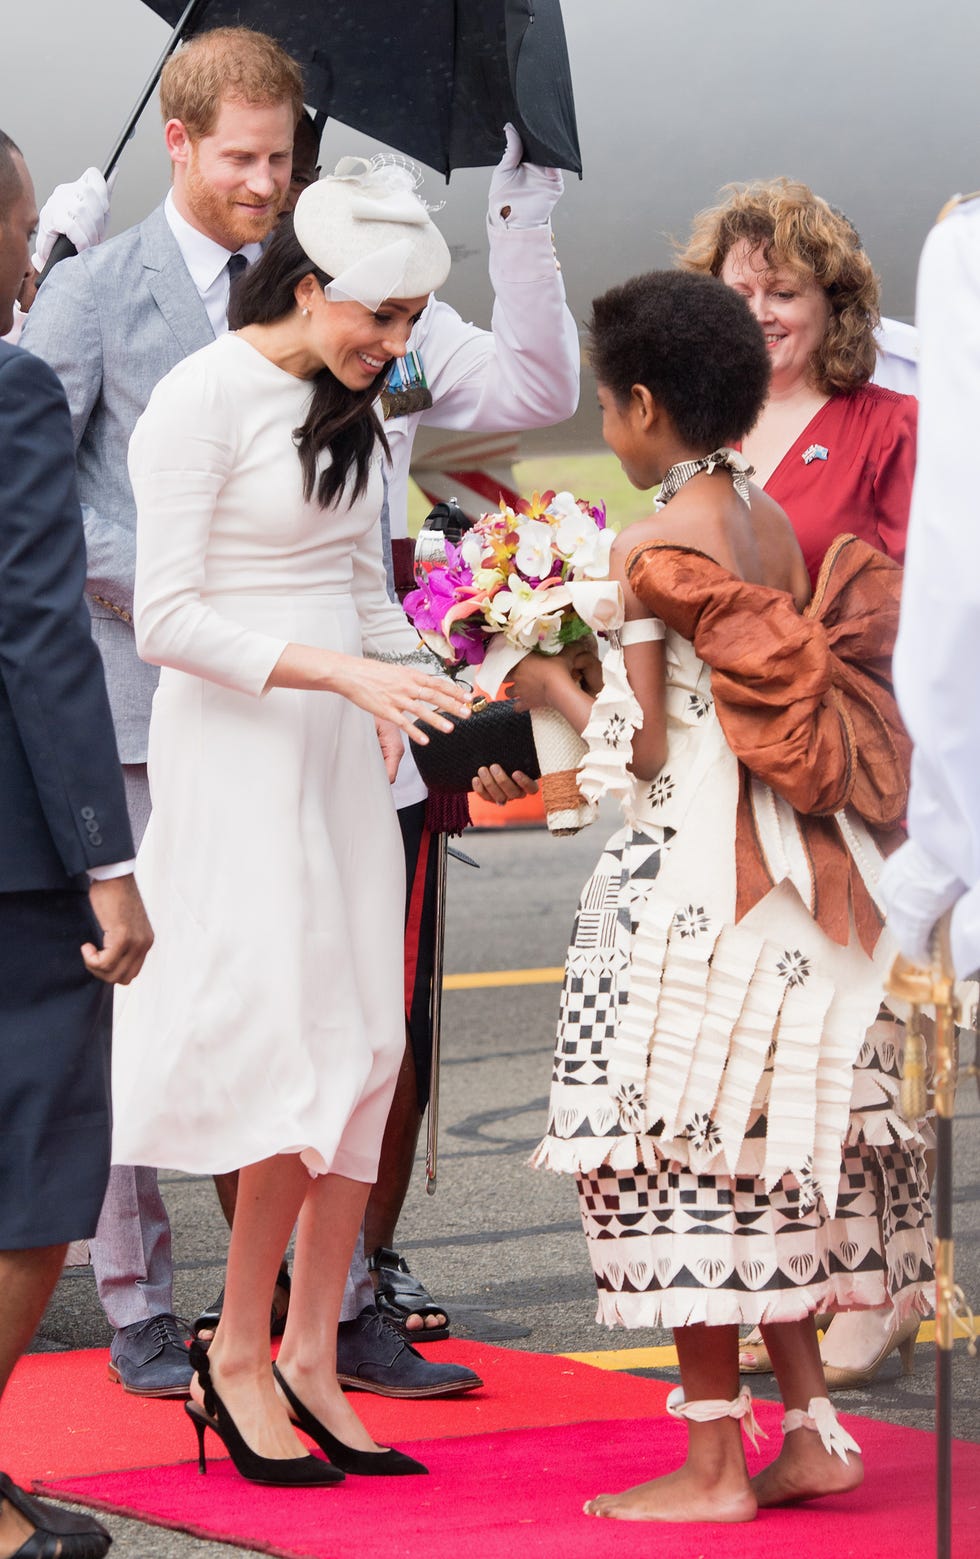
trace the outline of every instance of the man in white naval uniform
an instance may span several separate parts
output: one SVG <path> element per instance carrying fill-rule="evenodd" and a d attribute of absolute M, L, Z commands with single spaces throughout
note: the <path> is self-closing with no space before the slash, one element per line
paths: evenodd
<path fill-rule="evenodd" d="M 980 505 L 972 460 L 980 414 L 980 193 L 953 202 L 928 238 L 921 259 L 917 295 L 921 398 L 918 449 L 894 673 L 900 708 L 914 744 L 907 841 L 887 862 L 881 882 L 890 927 L 906 957 L 921 964 L 929 961 L 929 937 L 938 919 L 951 907 L 951 950 L 955 971 L 960 978 L 972 977 L 980 966 L 980 704 L 975 687 L 980 654 Z"/>
<path fill-rule="evenodd" d="M 124 672 L 122 637 L 128 633 L 135 516 L 125 468 L 125 442 L 157 379 L 179 358 L 225 329 L 228 245 L 209 237 L 198 212 L 190 223 L 174 205 L 174 192 L 145 225 L 55 269 L 31 310 L 24 345 L 50 362 L 64 381 L 73 410 L 82 476 L 97 490 L 110 486 L 114 513 L 98 539 L 96 583 L 89 582 L 100 634 L 112 634 L 118 647 L 116 688 L 127 717 L 149 723 L 149 697 L 157 674 L 130 654 L 131 677 Z M 562 189 L 560 175 L 520 165 L 520 147 L 512 138 L 495 180 L 490 227 L 491 273 L 497 295 L 491 332 L 468 325 L 448 306 L 432 302 L 412 347 L 422 353 L 434 403 L 425 420 L 449 427 L 509 430 L 558 422 L 573 414 L 578 398 L 579 346 L 552 245 L 549 214 Z M 129 1390 L 142 1394 L 182 1394 L 192 1376 L 172 1314 L 170 1230 L 152 1171 L 141 1171 L 127 1181 L 127 1207 L 103 1226 L 92 1250 L 103 1304 L 113 1327 L 113 1368 Z M 363 1339 L 366 1348 L 383 1351 L 378 1382 L 368 1382 L 369 1358 L 348 1361 L 367 1389 L 407 1392 L 400 1377 L 410 1373 L 409 1394 L 451 1389 L 448 1376 L 459 1367 L 427 1362 L 391 1333 Z M 417 415 L 396 432 L 397 418 L 387 426 L 393 445 L 392 489 L 403 506 Z M 126 327 L 133 290 L 144 290 L 146 275 L 152 295 L 131 302 L 139 311 L 138 331 Z M 343 1311 L 343 1321 L 361 1321 L 363 1285 Z M 161 362 L 140 361 L 138 343 L 152 335 Z M 92 300 L 102 294 L 112 339 L 107 338 Z M 101 583 L 114 572 L 113 552 L 118 561 L 119 588 Z M 252 245 L 238 246 L 247 259 Z"/>

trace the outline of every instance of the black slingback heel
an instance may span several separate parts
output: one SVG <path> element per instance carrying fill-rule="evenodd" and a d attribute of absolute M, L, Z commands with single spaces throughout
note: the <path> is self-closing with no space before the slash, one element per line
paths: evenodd
<path fill-rule="evenodd" d="M 237 1471 L 249 1481 L 276 1486 L 308 1487 L 334 1485 L 344 1480 L 344 1472 L 312 1455 L 284 1459 L 261 1457 L 246 1443 L 213 1385 L 207 1352 L 195 1341 L 190 1347 L 190 1357 L 204 1391 L 204 1407 L 192 1400 L 183 1404 L 197 1434 L 200 1472 L 206 1474 L 205 1431 L 209 1428 L 223 1442 Z"/>
<path fill-rule="evenodd" d="M 410 1475 L 427 1474 L 428 1470 L 423 1464 L 395 1449 L 370 1452 L 360 1451 L 347 1445 L 332 1434 L 305 1406 L 293 1391 L 274 1362 L 273 1373 L 286 1399 L 293 1420 L 320 1448 L 336 1468 L 353 1475 Z"/>

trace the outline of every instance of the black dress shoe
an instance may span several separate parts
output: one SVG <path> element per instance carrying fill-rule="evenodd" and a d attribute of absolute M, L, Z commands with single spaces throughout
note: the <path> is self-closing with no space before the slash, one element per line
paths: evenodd
<path fill-rule="evenodd" d="M 60 1559 L 103 1559 L 113 1541 L 107 1530 L 92 1517 L 61 1509 L 29 1496 L 4 1473 L 0 1472 L 0 1503 L 5 1499 L 35 1529 L 16 1552 L 25 1559 L 46 1559 L 57 1554 Z"/>
<path fill-rule="evenodd" d="M 380 1315 L 374 1306 L 368 1306 L 352 1321 L 341 1322 L 338 1327 L 337 1350 L 337 1374 L 342 1386 L 396 1398 L 424 1398 L 466 1392 L 484 1384 L 472 1370 L 456 1364 L 429 1361 L 403 1338 L 389 1321 Z"/>
<path fill-rule="evenodd" d="M 152 1397 L 188 1397 L 193 1370 L 187 1348 L 184 1330 L 173 1314 L 160 1314 L 145 1321 L 131 1324 L 116 1331 L 111 1345 L 108 1372 L 111 1379 L 121 1384 L 127 1392 Z"/>

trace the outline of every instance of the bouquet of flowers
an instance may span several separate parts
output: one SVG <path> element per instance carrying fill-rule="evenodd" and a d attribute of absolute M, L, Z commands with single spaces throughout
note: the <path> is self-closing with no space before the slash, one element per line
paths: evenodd
<path fill-rule="evenodd" d="M 530 651 L 554 655 L 583 636 L 617 626 L 622 619 L 619 588 L 608 583 L 609 554 L 614 534 L 606 528 L 604 506 L 549 491 L 511 507 L 502 501 L 497 511 L 483 515 L 455 546 L 448 541 L 435 557 L 423 557 L 416 567 L 417 588 L 405 598 L 404 607 L 426 645 L 452 670 L 478 666 L 478 683 L 493 699 L 515 665 Z M 590 819 L 592 808 L 582 800 L 575 775 L 587 746 L 562 716 L 551 710 L 534 710 L 531 715 L 549 826 L 554 832 L 572 832 Z"/>

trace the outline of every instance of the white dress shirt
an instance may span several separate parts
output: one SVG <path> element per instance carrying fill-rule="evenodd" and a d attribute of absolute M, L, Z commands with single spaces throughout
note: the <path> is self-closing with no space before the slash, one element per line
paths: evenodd
<path fill-rule="evenodd" d="M 262 254 L 262 246 L 258 243 L 245 244 L 238 251 L 230 251 L 194 227 L 177 211 L 172 189 L 167 195 L 164 208 L 166 219 L 192 279 L 205 307 L 216 338 L 228 331 L 227 317 L 230 283 L 227 267 L 231 253 L 241 253 L 251 265 Z"/>

